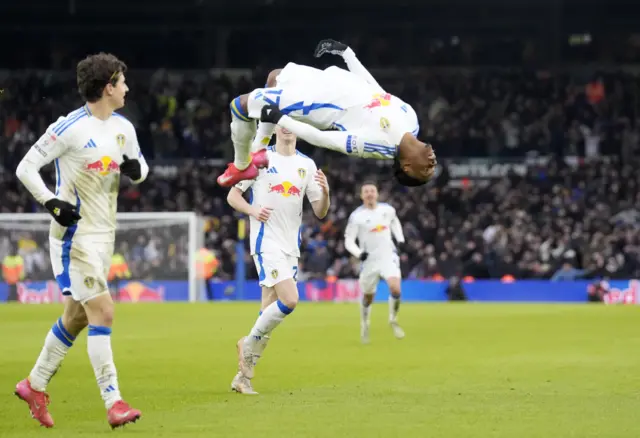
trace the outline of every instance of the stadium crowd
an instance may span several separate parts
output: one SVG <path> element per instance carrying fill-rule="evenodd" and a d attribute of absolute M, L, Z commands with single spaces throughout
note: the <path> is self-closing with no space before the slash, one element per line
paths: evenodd
<path fill-rule="evenodd" d="M 380 76 L 380 81 L 389 92 L 403 96 L 413 104 L 421 119 L 421 137 L 432 140 L 439 157 L 479 156 L 518 157 L 534 154 L 583 155 L 589 158 L 577 167 L 565 166 L 561 158 L 545 166 L 530 166 L 526 177 L 511 175 L 487 186 L 449 187 L 446 164 L 438 181 L 431 187 L 406 191 L 383 177 L 389 172 L 302 145 L 325 170 L 333 190 L 331 211 L 325 223 L 316 221 L 309 212 L 304 218 L 302 277 L 356 277 L 359 264 L 345 251 L 342 236 L 348 215 L 359 205 L 358 182 L 373 178 L 380 183 L 381 199 L 395 206 L 409 243 L 401 248 L 403 275 L 416 278 L 471 276 L 478 278 L 512 276 L 518 278 L 631 277 L 640 275 L 640 200 L 637 156 L 640 148 L 640 120 L 637 116 L 638 77 L 619 72 L 586 77 L 501 71 L 420 72 L 407 77 Z M 133 72 L 127 77 L 132 90 L 125 113 L 136 125 L 141 146 L 147 158 L 159 164 L 168 159 L 183 159 L 169 175 L 155 165 L 148 180 L 140 187 L 122 183 L 120 211 L 195 211 L 209 218 L 206 245 L 216 251 L 221 262 L 217 275 L 222 278 L 234 277 L 236 221 L 225 201 L 226 192 L 214 183 L 220 169 L 202 158 L 221 158 L 230 155 L 228 102 L 232 96 L 261 84 L 266 74 L 190 75 L 158 71 L 150 75 Z M 0 207 L 2 213 L 36 211 L 38 207 L 13 176 L 18 161 L 49 123 L 79 105 L 78 96 L 62 93 L 73 88 L 73 80 L 63 74 L 29 73 L 4 78 L 5 92 L 0 95 L 0 121 L 4 133 L 0 138 L 0 188 L 5 196 Z M 186 275 L 184 230 L 158 232 L 154 230 L 121 235 L 118 244 L 138 278 Z M 16 240 L 15 231 L 3 230 L 0 248 L 7 251 Z M 46 263 L 46 232 L 37 250 Z M 250 276 L 256 276 L 251 258 L 247 255 Z M 47 277 L 49 268 L 45 262 L 39 275 Z M 53 184 L 53 168 L 44 177 Z M 603 155 L 612 157 L 603 161 L 596 157 Z"/>

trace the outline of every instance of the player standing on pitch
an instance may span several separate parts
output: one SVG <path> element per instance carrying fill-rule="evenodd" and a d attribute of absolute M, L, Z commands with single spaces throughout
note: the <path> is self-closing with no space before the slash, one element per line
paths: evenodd
<path fill-rule="evenodd" d="M 363 294 L 361 305 L 361 338 L 363 343 L 369 343 L 369 332 L 371 305 L 375 296 L 377 286 L 380 278 L 384 279 L 387 283 L 391 292 L 389 296 L 389 322 L 396 338 L 401 339 L 405 336 L 404 332 L 397 322 L 397 315 L 400 307 L 401 289 L 401 272 L 399 259 L 392 235 L 400 245 L 405 242 L 401 225 L 397 217 L 395 209 L 389 204 L 378 202 L 378 193 L 377 186 L 372 182 L 365 182 L 361 188 L 361 198 L 364 204 L 355 210 L 350 216 L 345 233 L 345 248 L 355 257 L 359 258 L 362 262 L 362 267 L 359 278 L 360 287 Z"/>
<path fill-rule="evenodd" d="M 267 86 L 238 97 L 231 102 L 231 135 L 235 151 L 234 161 L 217 180 L 220 185 L 227 187 L 240 181 L 254 179 L 258 174 L 258 170 L 268 164 L 262 141 L 270 138 L 276 124 L 285 128 L 311 144 L 343 153 L 365 158 L 394 160 L 394 176 L 400 184 L 407 186 L 422 186 L 434 176 L 436 162 L 435 154 L 431 146 L 418 140 L 419 125 L 415 111 L 407 104 L 397 97 L 385 92 L 360 62 L 348 46 L 334 40 L 322 40 L 316 49 L 315 56 L 319 57 L 325 53 L 340 54 L 346 61 L 349 71 L 333 66 L 323 70 L 292 63 L 287 64 L 284 69 L 272 71 L 267 80 Z M 252 141 L 262 148 L 250 155 Z M 260 119 L 262 123 L 256 128 L 255 119 Z"/>
<path fill-rule="evenodd" d="M 106 282 L 115 240 L 117 201 L 121 173 L 127 176 L 136 184 L 146 179 L 149 168 L 141 153 L 133 124 L 113 111 L 123 107 L 128 89 L 125 80 L 126 65 L 111 54 L 100 53 L 86 58 L 77 64 L 77 82 L 79 91 L 86 104 L 50 125 L 43 136 L 32 147 L 19 164 L 16 175 L 31 193 L 53 216 L 50 229 L 50 254 L 54 275 L 65 298 L 63 315 L 55 323 L 46 337 L 43 349 L 28 377 L 17 384 L 15 394 L 28 404 L 33 417 L 46 427 L 52 427 L 54 423 L 48 411 L 49 397 L 45 390 L 79 333 L 88 325 L 88 353 L 107 412 L 108 422 L 114 428 L 135 421 L 141 417 L 141 412 L 130 407 L 121 397 L 112 351 L 111 340 L 114 306 Z M 40 168 L 55 160 L 56 180 L 55 194 L 47 188 L 39 173 Z"/>
<path fill-rule="evenodd" d="M 268 148 L 266 153 L 269 160 L 269 169 L 263 169 L 255 180 L 244 181 L 231 189 L 227 198 L 229 205 L 238 211 L 250 216 L 250 227 L 251 249 L 259 276 L 259 282 L 262 287 L 262 305 L 260 315 L 248 335 L 237 342 L 239 369 L 230 386 L 235 391 L 245 394 L 257 394 L 250 383 L 254 375 L 254 368 L 267 345 L 270 333 L 295 309 L 299 298 L 296 283 L 297 278 L 303 203 L 303 196 L 307 196 L 317 217 L 323 219 L 327 214 L 330 204 L 329 186 L 325 175 L 310 158 L 296 151 L 296 136 L 279 126 L 276 130 L 276 146 Z M 251 200 L 247 203 L 242 194 L 251 189 Z"/>

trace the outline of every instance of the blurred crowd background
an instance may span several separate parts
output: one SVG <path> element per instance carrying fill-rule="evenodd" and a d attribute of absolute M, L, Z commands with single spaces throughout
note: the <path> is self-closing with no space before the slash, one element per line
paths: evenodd
<path fill-rule="evenodd" d="M 477 278 L 637 278 L 640 274 L 640 177 L 637 172 L 640 158 L 640 34 L 635 34 L 632 7 L 623 2 L 534 1 L 402 1 L 402 7 L 356 1 L 348 7 L 331 0 L 321 9 L 284 0 L 227 2 L 199 1 L 115 2 L 113 9 L 128 17 L 108 29 L 96 23 L 97 3 L 75 0 L 43 2 L 37 12 L 13 4 L 9 22 L 5 4 L 0 6 L 0 33 L 35 47 L 28 51 L 8 45 L 0 72 L 0 169 L 1 213 L 41 211 L 13 175 L 20 158 L 51 122 L 81 105 L 75 86 L 74 64 L 86 54 L 100 50 L 112 51 L 131 66 L 126 79 L 131 90 L 122 113 L 135 124 L 142 149 L 152 168 L 148 181 L 138 187 L 122 182 L 120 212 L 195 211 L 207 218 L 205 245 L 218 256 L 217 278 L 233 279 L 236 259 L 237 218 L 225 202 L 226 192 L 214 182 L 233 150 L 229 137 L 229 100 L 263 84 L 269 71 L 290 61 L 324 67 L 332 63 L 343 65 L 339 57 L 312 58 L 313 48 L 320 38 L 332 37 L 348 43 L 385 89 L 412 104 L 421 120 L 421 138 L 433 143 L 441 163 L 437 179 L 426 188 L 407 190 L 390 181 L 388 169 L 299 144 L 328 174 L 333 199 L 330 214 L 323 223 L 305 213 L 303 231 L 302 278 L 355 278 L 360 265 L 344 249 L 343 234 L 348 216 L 359 204 L 358 183 L 368 178 L 378 181 L 382 200 L 395 206 L 409 243 L 401 248 L 402 275 L 412 278 L 472 277 Z M 120 232 L 117 245 L 136 279 L 186 277 L 186 225 Z M 50 278 L 46 229 L 23 231 L 1 227 L 0 256 L 18 251 L 25 257 L 27 273 L 33 280 Z M 251 259 L 247 256 L 248 276 L 257 278 Z M 52 167 L 42 173 L 52 183 Z"/>

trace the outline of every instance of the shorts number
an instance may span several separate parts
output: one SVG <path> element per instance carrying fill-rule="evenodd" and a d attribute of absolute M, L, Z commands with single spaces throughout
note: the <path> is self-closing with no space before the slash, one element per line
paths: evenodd
<path fill-rule="evenodd" d="M 297 281 L 298 267 L 299 266 L 293 266 L 293 277 L 294 281 Z"/>

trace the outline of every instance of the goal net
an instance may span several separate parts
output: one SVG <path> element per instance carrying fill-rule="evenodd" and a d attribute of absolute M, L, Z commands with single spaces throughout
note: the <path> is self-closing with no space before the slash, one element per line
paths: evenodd
<path fill-rule="evenodd" d="M 196 301 L 204 298 L 204 282 L 197 276 L 197 253 L 204 243 L 204 220 L 192 212 L 180 213 L 118 213 L 114 257 L 109 276 L 109 288 L 114 299 L 124 302 L 163 301 Z M 14 298 L 22 302 L 35 303 L 57 302 L 63 300 L 52 271 L 49 250 L 49 236 L 50 214 L 32 214 L 0 214 L 0 261 L 7 255 L 21 255 L 24 262 L 24 279 L 13 287 L 4 283 L 0 289 L 0 301 L 5 301 L 12 293 Z"/>

